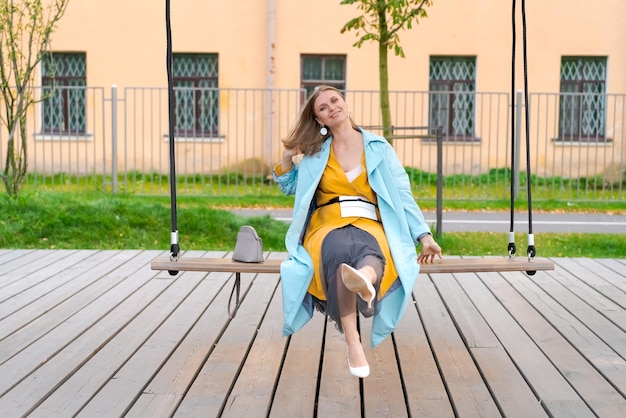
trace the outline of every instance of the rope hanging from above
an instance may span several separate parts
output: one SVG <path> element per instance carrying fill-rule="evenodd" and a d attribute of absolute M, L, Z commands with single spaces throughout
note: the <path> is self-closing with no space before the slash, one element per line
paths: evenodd
<path fill-rule="evenodd" d="M 177 214 L 176 187 L 175 147 L 175 134 L 174 130 L 175 116 L 175 101 L 173 85 L 172 56 L 172 42 L 171 29 L 170 6 L 170 0 L 166 0 L 166 8 L 165 12 L 166 22 L 166 36 L 167 40 L 166 51 L 167 79 L 168 79 L 168 115 L 169 119 L 168 128 L 170 167 L 170 181 L 171 215 L 171 237 L 170 258 L 174 260 L 178 259 L 180 249 L 178 241 Z M 170 271 L 170 275 L 176 275 L 179 271 Z"/>
<path fill-rule="evenodd" d="M 536 255 L 536 249 L 534 245 L 534 237 L 532 227 L 532 205 L 531 184 L 530 137 L 528 84 L 527 31 L 525 5 L 525 0 L 521 0 L 521 7 L 522 24 L 523 42 L 523 71 L 524 93 L 525 127 L 526 153 L 526 183 L 528 207 L 528 240 L 527 255 L 530 262 Z M 515 122 L 515 75 L 516 53 L 516 0 L 512 0 L 512 55 L 511 98 L 512 102 L 511 111 L 511 179 L 510 197 L 511 199 L 510 212 L 510 225 L 508 251 L 509 256 L 513 256 L 516 251 L 514 232 L 515 194 L 515 183 L 514 179 L 515 167 L 515 131 L 516 127 Z M 526 271 L 530 275 L 535 274 L 535 271 Z"/>

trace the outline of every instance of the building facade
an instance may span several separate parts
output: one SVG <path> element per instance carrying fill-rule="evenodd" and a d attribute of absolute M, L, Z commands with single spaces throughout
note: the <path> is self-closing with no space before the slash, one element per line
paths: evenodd
<path fill-rule="evenodd" d="M 333 84 L 346 91 L 356 122 L 376 130 L 380 124 L 378 104 L 378 45 L 370 42 L 357 49 L 355 32 L 339 33 L 344 24 L 361 13 L 355 6 L 340 5 L 340 0 L 266 0 L 210 1 L 174 0 L 171 5 L 176 118 L 174 133 L 183 172 L 215 172 L 246 158 L 259 158 L 268 165 L 279 157 L 280 141 L 291 127 L 306 94 L 317 84 Z M 115 170 L 166 171 L 168 146 L 165 2 L 144 0 L 72 1 L 51 39 L 52 56 L 42 62 L 38 83 L 49 97 L 33 111 L 33 152 L 31 168 L 41 171 L 75 170 L 85 154 L 95 158 L 78 171 L 97 172 L 115 165 Z M 433 129 L 440 126 L 446 146 L 445 171 L 475 173 L 510 164 L 508 144 L 515 135 L 510 119 L 518 110 L 512 108 L 512 3 L 507 1 L 477 0 L 472 2 L 435 0 L 425 19 L 399 35 L 405 59 L 389 54 L 389 83 L 392 94 L 392 118 L 399 140 L 394 144 L 405 164 L 433 172 Z M 523 36 L 527 38 L 529 109 L 531 116 L 532 155 L 540 174 L 572 176 L 602 172 L 608 165 L 625 163 L 624 102 L 626 83 L 626 1 L 556 0 L 549 2 L 529 2 L 526 9 L 527 33 L 523 33 L 519 3 L 517 13 L 517 48 L 515 91 L 524 89 Z M 50 162 L 50 155 L 66 155 L 62 162 Z M 573 165 L 588 167 L 588 173 L 573 172 Z"/>

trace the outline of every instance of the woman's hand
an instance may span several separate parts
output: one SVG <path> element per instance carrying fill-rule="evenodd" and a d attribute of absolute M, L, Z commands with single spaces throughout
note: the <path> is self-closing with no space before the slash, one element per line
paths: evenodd
<path fill-rule="evenodd" d="M 288 171 L 291 169 L 293 162 L 293 156 L 298 154 L 297 150 L 295 148 L 291 148 L 291 149 L 284 148 L 281 160 L 281 167 L 283 171 Z"/>
<path fill-rule="evenodd" d="M 441 247 L 437 244 L 432 235 L 428 234 L 421 238 L 420 242 L 422 246 L 422 250 L 418 256 L 418 263 L 430 263 L 434 261 L 436 256 L 442 259 L 442 252 Z"/>

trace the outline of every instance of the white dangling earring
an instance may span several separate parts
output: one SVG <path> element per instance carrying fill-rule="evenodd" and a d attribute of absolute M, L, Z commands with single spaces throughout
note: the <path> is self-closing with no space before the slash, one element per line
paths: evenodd
<path fill-rule="evenodd" d="M 328 134 L 328 130 L 326 126 L 325 125 L 321 125 L 323 126 L 320 129 L 320 133 L 323 137 L 324 136 Z"/>

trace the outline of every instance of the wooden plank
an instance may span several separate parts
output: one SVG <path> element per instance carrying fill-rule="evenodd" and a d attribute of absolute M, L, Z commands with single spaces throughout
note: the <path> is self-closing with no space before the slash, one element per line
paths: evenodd
<path fill-rule="evenodd" d="M 126 265 L 118 271 L 126 280 L 82 309 L 79 315 L 64 317 L 65 321 L 43 336 L 1 366 L 4 378 L 0 384 L 10 390 L 0 397 L 0 409 L 9 416 L 20 416 L 27 413 L 46 399 L 48 395 L 62 384 L 60 391 L 67 391 L 63 399 L 73 402 L 79 402 L 82 394 L 88 400 L 96 391 L 87 391 L 82 385 L 72 386 L 72 378 L 84 363 L 101 350 L 106 343 L 135 313 L 139 311 L 163 289 L 168 283 L 161 281 L 151 281 L 155 286 L 145 286 L 155 274 L 147 268 L 147 263 L 156 256 L 157 251 L 141 253 L 135 265 Z M 146 260 L 141 264 L 141 256 Z M 103 316 L 110 320 L 102 321 Z M 109 356 L 106 361 L 112 361 Z M 54 310 L 50 315 L 55 316 Z M 92 377 L 91 371 L 87 376 Z"/>
<path fill-rule="evenodd" d="M 426 332 L 448 389 L 455 413 L 459 416 L 501 417 L 501 415 L 492 397 L 454 324 L 454 322 L 430 279 L 422 277 L 416 284 L 415 295 L 419 312 L 422 318 Z"/>
<path fill-rule="evenodd" d="M 559 268 L 550 275 L 562 284 L 575 294 L 586 303 L 591 305 L 618 326 L 622 329 L 626 331 L 626 306 L 622 305 L 599 291 L 595 289 L 593 285 L 586 281 L 588 279 L 595 282 L 598 278 L 587 277 L 590 275 L 580 274 L 578 269 L 572 268 L 561 268 L 562 264 L 568 267 L 569 263 L 564 259 L 558 259 L 557 261 Z M 564 270 L 569 274 L 560 274 Z"/>
<path fill-rule="evenodd" d="M 620 324 L 613 321 L 609 318 L 596 306 L 590 301 L 584 301 L 569 287 L 561 283 L 563 280 L 562 276 L 567 274 L 560 269 L 553 272 L 533 278 L 532 282 L 539 286 L 565 309 L 572 315 L 573 315 L 589 329 L 623 358 L 626 358 L 626 334 L 624 331 L 625 324 Z"/>
<path fill-rule="evenodd" d="M 102 274 L 109 273 L 137 255 L 140 251 L 102 251 L 82 260 L 79 264 L 68 269 L 55 273 L 48 279 L 23 291 L 14 297 L 0 303 L 0 328 L 0 339 L 50 311 L 66 300 L 99 280 Z"/>
<path fill-rule="evenodd" d="M 203 416 L 220 416 L 225 406 L 225 402 L 244 362 L 266 310 L 278 283 L 278 277 L 274 275 L 274 279 L 264 280 L 254 280 L 248 292 L 235 317 L 229 322 L 228 326 L 183 399 L 176 412 L 176 416 L 192 417 Z M 243 281 L 246 275 L 242 275 Z"/>
<path fill-rule="evenodd" d="M 152 264 L 152 270 L 183 271 L 229 272 L 254 273 L 279 273 L 279 269 L 282 259 L 269 259 L 259 263 L 247 263 L 234 261 L 228 258 L 187 257 L 183 255 L 176 261 L 170 261 L 169 257 L 160 257 L 154 260 Z"/>
<path fill-rule="evenodd" d="M 86 259 L 98 252 L 94 250 L 81 250 L 63 254 L 51 263 L 47 265 L 45 269 L 40 269 L 31 272 L 27 275 L 3 287 L 0 291 L 0 299 L 4 302 L 8 300 L 12 297 L 31 287 L 44 284 L 48 279 L 59 275 Z"/>
<path fill-rule="evenodd" d="M 578 260 L 563 258 L 559 260 L 559 266 L 569 271 L 572 275 L 577 277 L 588 286 L 613 302 L 619 305 L 622 309 L 626 309 L 626 292 L 613 284 L 608 280 L 610 276 L 616 277 L 609 271 L 604 271 L 605 275 L 586 267 Z M 619 281 L 622 281 L 623 277 L 619 275 Z"/>
<path fill-rule="evenodd" d="M 594 259 L 595 261 L 600 263 L 602 264 L 621 275 L 623 275 L 626 270 L 626 259 Z"/>
<path fill-rule="evenodd" d="M 490 258 L 445 259 L 438 259 L 431 263 L 420 265 L 420 273 L 427 274 L 441 273 L 472 272 L 515 271 L 531 271 L 550 270 L 554 269 L 554 265 L 550 260 L 543 258 L 536 258 L 530 263 L 526 257 L 492 257 Z M 269 273 L 278 273 L 282 261 L 278 259 L 272 259 L 259 263 L 244 263 L 225 258 L 214 259 L 208 258 L 198 258 L 181 256 L 177 261 L 170 261 L 169 257 L 159 257 L 152 262 L 152 269 L 157 270 L 190 271 L 215 271 Z"/>
<path fill-rule="evenodd" d="M 604 264 L 602 259 L 576 258 L 573 261 L 600 277 L 614 287 L 620 290 L 621 292 L 626 293 L 626 266 L 620 266 L 621 270 L 615 270 Z"/>
<path fill-rule="evenodd" d="M 126 415 L 132 417 L 172 416 L 204 363 L 216 345 L 230 320 L 227 310 L 228 299 L 234 279 L 232 274 L 222 272 L 210 273 L 197 291 L 204 295 L 208 302 L 208 306 L 203 312 L 202 316 L 194 323 L 193 327 L 176 348 L 143 391 Z M 247 291 L 250 281 L 245 279 L 242 288 L 243 295 Z"/>
<path fill-rule="evenodd" d="M 287 339 L 282 336 L 283 321 L 282 317 L 281 288 L 278 286 L 265 315 L 253 344 L 233 388 L 228 397 L 225 407 L 221 416 L 237 418 L 259 415 L 267 416 L 271 408 L 274 388 L 279 377 L 282 360 L 286 349 Z M 257 279 L 267 280 L 269 278 L 257 277 Z"/>
<path fill-rule="evenodd" d="M 460 286 L 454 276 L 436 275 L 432 279 L 438 291 L 446 305 L 469 351 L 503 415 L 509 417 L 536 417 L 547 416 L 536 397 L 485 320 L 482 314 L 471 301 Z M 463 280 L 476 281 L 476 277 L 472 274 L 462 274 Z"/>
<path fill-rule="evenodd" d="M 407 396 L 407 404 L 409 411 L 409 416 L 418 417 L 449 418 L 454 416 L 442 377 L 439 373 L 435 359 L 428 343 L 421 319 L 418 314 L 416 306 L 414 302 L 409 305 L 403 318 L 394 331 L 393 336 L 398 354 L 404 386 Z"/>
<path fill-rule="evenodd" d="M 6 278 L 10 277 L 13 270 L 21 268 L 23 265 L 27 264 L 22 257 L 24 257 L 35 252 L 35 250 L 29 249 L 17 249 L 13 250 L 7 250 L 2 254 L 0 256 L 0 265 L 2 266 L 2 270 L 0 276 L 0 289 L 6 281 Z"/>
<path fill-rule="evenodd" d="M 148 305 L 112 339 L 111 343 L 89 362 L 89 367 L 83 367 L 86 374 L 98 375 L 104 384 L 82 409 L 81 414 L 86 417 L 99 416 L 123 416 L 129 407 L 144 390 L 157 370 L 171 354 L 206 306 L 206 295 L 196 291 L 197 287 L 203 281 L 205 274 L 193 273 L 189 275 L 163 280 L 152 281 L 169 282 L 168 287 Z"/>
<path fill-rule="evenodd" d="M 289 343 L 269 416 L 277 418 L 292 417 L 316 417 L 317 392 L 316 393 L 320 368 L 326 324 L 326 317 L 316 311 L 310 321 L 296 333 L 289 337 Z"/>
<path fill-rule="evenodd" d="M 361 316 L 361 337 L 363 341 L 364 349 L 367 354 L 371 372 L 369 376 L 362 381 L 363 391 L 363 401 L 364 415 L 372 417 L 399 417 L 408 416 L 408 410 L 404 395 L 399 369 L 396 358 L 393 342 L 391 337 L 385 339 L 374 349 L 368 348 L 371 334 L 372 318 L 365 319 Z"/>
<path fill-rule="evenodd" d="M 2 275 L 0 275 L 0 301 L 4 299 L 6 294 L 13 294 L 13 291 L 6 291 L 5 288 L 9 286 L 19 286 L 19 282 L 23 280 L 27 280 L 41 270 L 44 270 L 58 263 L 64 263 L 65 260 L 78 250 L 58 250 L 54 251 L 44 250 L 36 250 L 26 254 L 22 257 L 10 261 L 2 266 Z"/>
<path fill-rule="evenodd" d="M 620 259 L 593 259 L 594 262 L 598 263 L 616 273 L 623 278 L 626 277 L 626 259 L 618 260 Z M 626 283 L 624 279 L 622 279 L 613 284 L 619 287 L 626 292 Z"/>
<path fill-rule="evenodd" d="M 48 255 L 53 259 L 57 259 L 51 251 L 43 250 L 14 250 L 9 254 L 5 255 L 2 266 L 3 267 L 0 276 L 0 287 L 12 282 L 14 280 L 24 277 L 23 272 L 34 262 Z"/>
<path fill-rule="evenodd" d="M 566 380 L 517 322 L 517 318 L 506 309 L 496 291 L 501 288 L 510 288 L 509 284 L 498 273 L 484 273 L 479 275 L 479 281 L 474 278 L 462 280 L 461 276 L 459 281 L 465 292 L 481 313 L 509 355 L 534 391 L 544 407 L 551 416 L 595 416 Z M 519 298 L 513 297 L 514 302 Z"/>
<path fill-rule="evenodd" d="M 97 320 L 98 315 L 102 315 L 112 307 L 106 304 L 111 303 L 114 307 L 118 302 L 117 297 L 126 297 L 128 290 L 125 286 L 131 286 L 131 283 L 117 287 L 126 277 L 124 273 L 131 274 L 143 266 L 136 266 L 131 262 L 112 272 L 93 270 L 95 280 L 88 278 L 89 285 L 57 304 L 50 311 L 40 311 L 38 305 L 29 306 L 27 310 L 21 310 L 20 314 L 31 316 L 35 319 L 25 324 L 19 324 L 19 329 L 14 332 L 16 323 L 8 321 L 0 321 L 0 336 L 4 337 L 0 343 L 0 363 L 16 354 L 42 337 L 50 338 L 49 333 L 54 330 L 53 336 L 63 328 L 72 329 L 78 332 L 78 324 L 82 323 L 85 327 L 89 327 L 93 320 Z M 68 335 L 61 337 L 65 344 L 69 342 Z M 95 299 L 101 299 L 100 303 L 92 304 Z M 155 251 L 147 253 L 151 255 L 160 253 Z M 154 272 L 149 271 L 150 276 L 154 276 Z M 55 345 L 51 345 L 47 348 L 51 350 Z M 94 314 L 93 318 L 87 314 Z"/>
<path fill-rule="evenodd" d="M 561 334 L 614 386 L 622 393 L 626 395 L 626 362 L 623 355 L 617 354 L 609 344 L 609 340 L 626 351 L 626 335 L 590 307 L 577 313 L 576 305 L 581 305 L 579 301 L 575 303 L 577 298 L 560 285 L 544 275 L 532 280 L 511 274 L 506 276 L 508 282 L 531 304 Z M 589 314 L 599 317 L 603 324 L 594 323 L 591 328 L 584 322 Z M 606 329 L 605 336 L 610 339 L 605 341 L 601 338 L 602 334 L 592 331 L 594 329 Z M 567 306 L 574 307 L 573 312 L 567 310 Z M 540 287 L 537 283 L 541 283 L 545 286 Z"/>
<path fill-rule="evenodd" d="M 502 303 L 541 351 L 558 370 L 560 375 L 563 376 L 580 397 L 584 398 L 584 403 L 598 416 L 620 416 L 623 411 L 620 404 L 624 399 L 606 380 L 602 375 L 587 362 L 585 358 L 546 321 L 544 317 L 531 306 L 519 293 L 500 277 L 487 275 L 481 276 L 491 291 Z M 551 411 L 552 415 L 560 415 Z M 585 407 L 581 412 L 586 411 Z"/>
<path fill-rule="evenodd" d="M 324 418 L 363 416 L 360 386 L 360 380 L 349 373 L 347 362 L 347 353 L 345 339 L 343 335 L 339 333 L 332 322 L 327 324 L 324 342 L 323 362 L 320 377 L 320 383 L 318 401 L 317 417 Z M 366 356 L 371 360 L 366 349 Z"/>
<path fill-rule="evenodd" d="M 171 277 L 166 271 L 152 272 L 151 263 L 162 252 L 118 253 L 109 258 L 96 254 L 59 269 L 65 250 L 22 251 L 23 266 L 12 264 L 18 281 L 32 273 L 42 279 L 6 300 L 16 308 L 6 310 L 13 332 L 25 345 L 0 363 L 0 408 L 6 416 L 72 416 L 82 411 L 87 414 L 97 405 L 102 412 L 107 399 L 113 407 L 105 415 L 144 416 L 185 415 L 184 394 L 198 390 L 192 385 L 203 364 L 227 358 L 224 351 L 234 351 L 230 365 L 210 369 L 203 378 L 224 380 L 224 392 L 215 398 L 218 407 L 196 409 L 203 416 L 237 415 L 306 416 L 368 416 L 374 413 L 418 416 L 489 415 L 466 407 L 459 382 L 467 382 L 467 392 L 477 392 L 470 384 L 472 373 L 480 372 L 480 384 L 487 387 L 501 415 L 516 415 L 504 395 L 520 372 L 550 416 L 617 415 L 624 404 L 626 334 L 620 327 L 624 309 L 606 295 L 621 297 L 625 260 L 573 259 L 555 270 L 530 276 L 514 272 L 420 276 L 415 291 L 420 313 L 413 304 L 390 339 L 374 350 L 365 349 L 373 373 L 362 381 L 351 377 L 347 369 L 344 338 L 319 313 L 301 330 L 286 340 L 276 334 L 282 321 L 277 293 L 270 302 L 245 291 L 253 276 L 243 273 L 243 308 L 250 303 L 258 306 L 257 320 L 229 321 L 226 310 L 233 271 L 203 275 L 202 271 Z M 469 376 L 458 364 L 456 348 L 476 364 Z M 409 413 L 395 388 L 403 383 Z M 253 281 L 267 285 L 275 279 L 259 275 Z M 367 346 L 370 319 L 361 322 Z M 401 365 L 394 364 L 393 349 L 383 345 L 393 342 Z M 247 339 L 237 339 L 236 334 L 249 327 Z M 117 400 L 112 398 L 121 387 L 129 389 Z M 424 292 L 423 280 L 431 281 L 431 293 Z M 150 304 L 161 298 L 162 312 Z M 0 283 L 14 282 L 14 277 L 4 275 Z M 94 265 L 96 259 L 104 260 L 101 271 Z M 285 253 L 271 253 L 272 258 L 284 259 Z M 10 259 L 14 249 L 0 253 Z M 594 374 L 588 383 L 583 382 L 591 370 Z M 179 292 L 169 285 L 180 281 Z M 193 396 L 212 396 L 210 390 Z M 268 412 L 268 396 L 274 399 Z M 385 407 L 394 400 L 398 403 L 391 408 Z M 526 405 L 526 413 L 537 405 Z M 508 369 L 513 362 L 518 372 Z M 578 368 L 576 356 L 584 363 Z M 445 383 L 451 396 L 447 400 Z"/>

